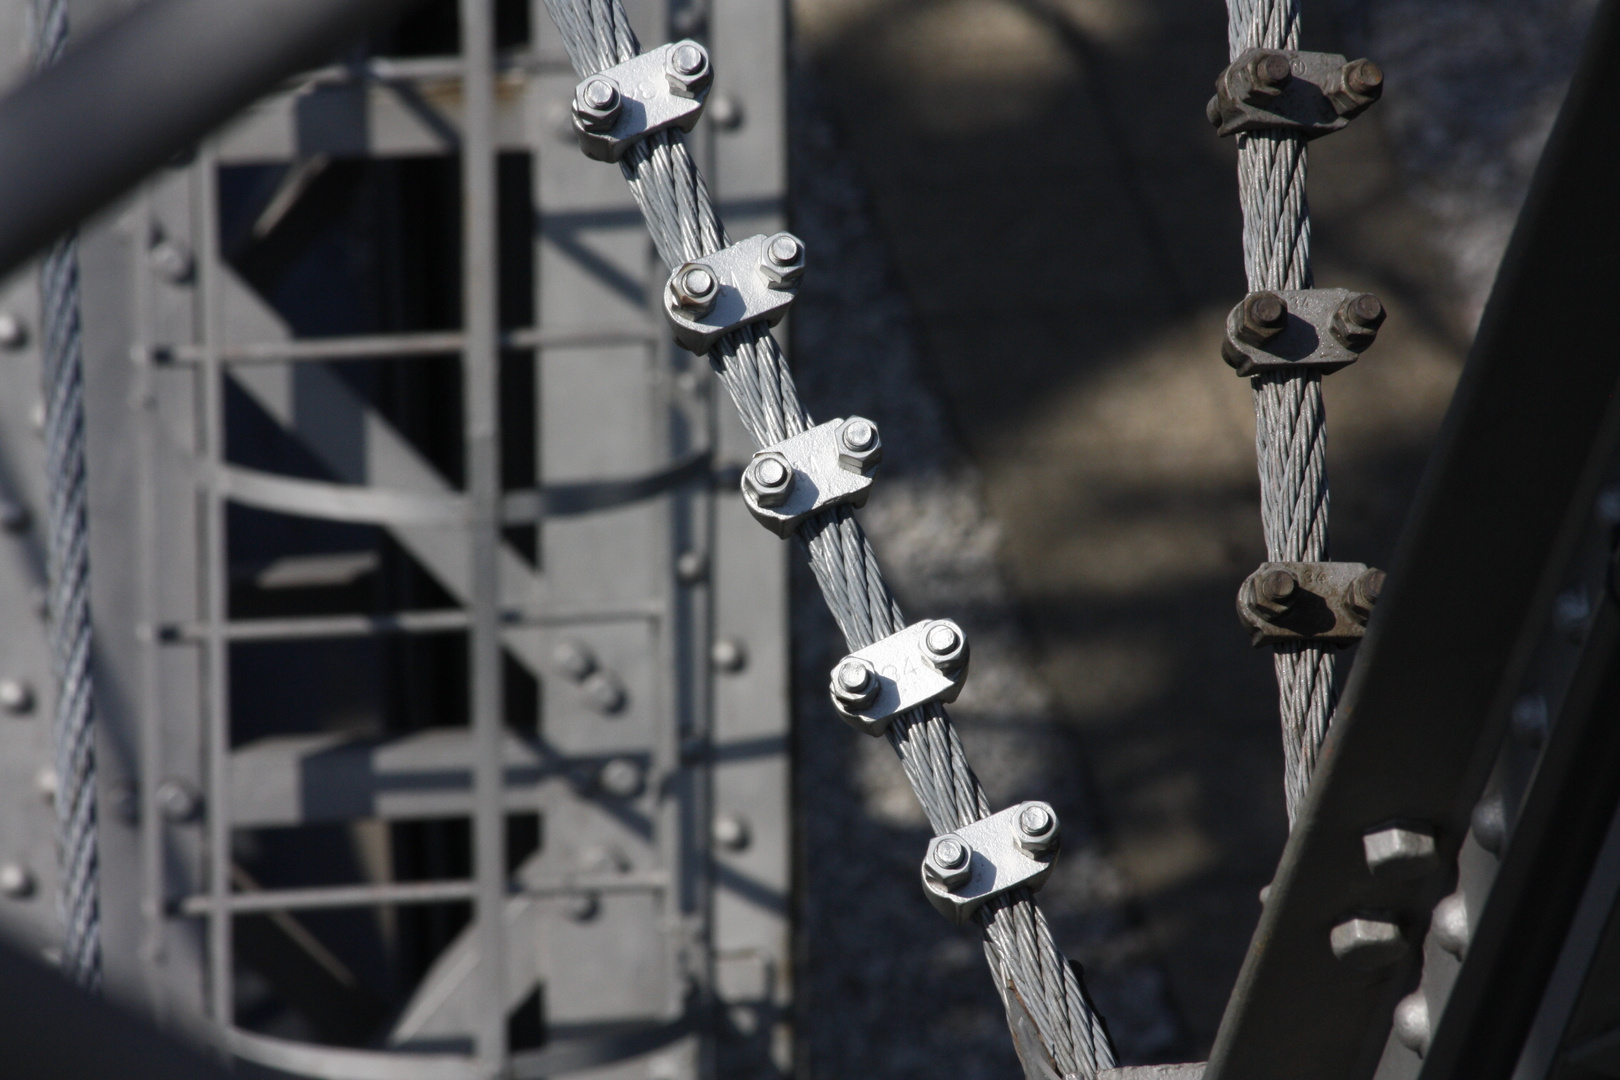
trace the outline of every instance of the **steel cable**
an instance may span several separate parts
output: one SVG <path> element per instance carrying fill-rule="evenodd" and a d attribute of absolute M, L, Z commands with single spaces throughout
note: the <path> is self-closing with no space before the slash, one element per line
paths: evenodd
<path fill-rule="evenodd" d="M 1060 952 L 1029 890 L 1017 890 L 988 903 L 974 916 L 984 933 L 987 956 L 1005 1003 L 1013 993 L 1028 1011 L 1051 1061 L 1025 1064 L 1031 1077 L 1047 1067 L 1066 1080 L 1088 1080 L 1115 1063 L 1114 1050 L 1073 966 Z M 679 134 L 669 130 L 639 142 L 620 165 L 661 258 L 671 269 L 722 248 L 728 242 L 704 183 Z M 884 581 L 871 545 L 848 507 L 823 511 L 801 526 L 798 536 L 818 583 L 851 651 L 903 629 L 904 616 Z M 886 733 L 935 833 L 950 832 L 990 814 L 989 804 L 944 708 L 936 703 L 895 717 Z M 772 445 L 811 426 L 779 346 L 767 328 L 755 324 L 726 335 L 707 356 L 757 445 Z M 581 78 L 633 58 L 640 51 L 619 0 L 545 0 Z"/>
<path fill-rule="evenodd" d="M 42 376 L 45 410 L 49 633 L 56 697 L 54 730 L 59 873 L 58 904 L 62 927 L 62 971 L 77 984 L 96 991 L 101 984 L 96 817 L 96 764 L 94 740 L 86 489 L 85 432 L 78 264 L 75 235 L 58 240 L 43 257 L 40 269 Z M 68 35 L 67 0 L 37 0 L 33 7 L 35 66 L 54 64 L 65 49 Z"/>
<path fill-rule="evenodd" d="M 1325 411 L 1318 371 L 1264 373 L 1251 377 L 1256 419 L 1256 449 L 1261 487 L 1262 522 L 1269 561 L 1326 561 L 1329 557 Z M 1307 289 L 1314 285 L 1310 261 L 1310 222 L 1306 191 L 1306 147 L 1304 139 L 1289 132 L 1238 134 L 1240 199 L 1242 204 L 1244 261 L 1249 291 Z M 1274 656 L 1285 757 L 1285 797 L 1290 824 L 1304 798 L 1338 695 L 1333 648 L 1313 643 L 1278 645 Z M 1234 59 L 1248 48 L 1295 49 L 1299 33 L 1299 0 L 1228 0 L 1230 57 Z"/>

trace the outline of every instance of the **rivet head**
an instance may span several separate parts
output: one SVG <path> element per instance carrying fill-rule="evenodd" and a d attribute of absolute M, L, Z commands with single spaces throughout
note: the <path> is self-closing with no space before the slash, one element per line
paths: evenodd
<path fill-rule="evenodd" d="M 708 558 L 703 552 L 696 550 L 688 550 L 683 552 L 676 558 L 675 571 L 677 580 L 683 585 L 696 585 L 706 580 L 708 573 Z"/>
<path fill-rule="evenodd" d="M 1477 843 L 1485 850 L 1493 854 L 1500 854 L 1505 844 L 1508 832 L 1504 800 L 1500 792 L 1491 792 L 1476 805 L 1471 816 L 1471 829 Z"/>
<path fill-rule="evenodd" d="M 791 495 L 795 484 L 795 471 L 782 454 L 773 452 L 765 452 L 757 455 L 751 462 L 743 476 L 743 490 L 761 507 L 773 508 L 784 505 Z"/>
<path fill-rule="evenodd" d="M 956 834 L 947 834 L 931 839 L 924 864 L 925 873 L 933 880 L 947 887 L 961 883 L 971 875 L 972 848 Z"/>
<path fill-rule="evenodd" d="M 1388 967 L 1402 958 L 1406 953 L 1407 945 L 1398 925 L 1389 920 L 1372 917 L 1355 917 L 1337 924 L 1330 933 L 1330 946 L 1335 956 L 1348 966 L 1363 972 L 1375 972 Z"/>
<path fill-rule="evenodd" d="M 717 638 L 711 646 L 710 659 L 714 667 L 723 672 L 734 673 L 742 670 L 747 665 L 747 650 L 742 640 L 733 636 Z"/>
<path fill-rule="evenodd" d="M 1465 957 L 1471 934 L 1471 929 L 1466 900 L 1461 892 L 1455 892 L 1440 900 L 1432 913 L 1431 930 L 1437 944 L 1446 951 L 1461 959 Z"/>
<path fill-rule="evenodd" d="M 713 823 L 712 834 L 714 842 L 719 846 L 728 850 L 737 851 L 745 849 L 751 841 L 751 831 L 747 820 L 740 815 L 733 813 L 723 813 L 716 816 Z"/>
<path fill-rule="evenodd" d="M 0 895 L 13 899 L 24 899 L 30 897 L 36 889 L 36 882 L 34 876 L 28 868 L 17 862 L 7 862 L 0 865 Z"/>
<path fill-rule="evenodd" d="M 30 524 L 31 516 L 26 505 L 12 498 L 0 497 L 0 529 L 15 534 L 25 531 Z"/>
<path fill-rule="evenodd" d="M 582 681 L 597 669 L 597 661 L 594 651 L 586 644 L 577 640 L 566 640 L 558 644 L 553 651 L 553 663 L 564 676 L 576 682 Z"/>
<path fill-rule="evenodd" d="M 639 762 L 631 758 L 615 758 L 604 764 L 598 776 L 598 782 L 602 790 L 609 795 L 620 798 L 630 798 L 640 794 L 644 787 L 644 769 Z"/>
<path fill-rule="evenodd" d="M 597 671 L 585 678 L 581 685 L 586 702 L 599 713 L 610 715 L 620 712 L 626 703 L 626 691 L 618 679 L 608 672 Z"/>
<path fill-rule="evenodd" d="M 19 316 L 11 311 L 0 312 L 0 347 L 9 350 L 19 349 L 27 343 L 28 337 L 27 327 Z"/>
<path fill-rule="evenodd" d="M 172 778 L 162 782 L 155 794 L 158 809 L 164 818 L 174 823 L 183 823 L 195 820 L 200 813 L 202 800 L 199 792 L 191 785 L 183 780 Z"/>
<path fill-rule="evenodd" d="M 967 662 L 968 654 L 968 642 L 960 627 L 951 620 L 942 619 L 929 623 L 922 635 L 924 656 L 930 664 L 943 673 L 953 672 Z"/>
<path fill-rule="evenodd" d="M 835 702 L 847 710 L 858 710 L 869 705 L 875 700 L 879 690 L 879 683 L 876 671 L 869 661 L 851 655 L 842 661 L 834 668 L 831 689 Z"/>
<path fill-rule="evenodd" d="M 0 709 L 13 716 L 22 716 L 30 714 L 34 709 L 36 703 L 33 689 L 27 681 L 16 678 L 0 679 Z"/>
<path fill-rule="evenodd" d="M 1539 747 L 1545 739 L 1550 723 L 1546 698 L 1541 693 L 1531 693 L 1522 696 L 1514 703 L 1510 715 L 1510 728 L 1515 738 L 1528 746 Z"/>
<path fill-rule="evenodd" d="M 162 239 L 152 246 L 149 252 L 149 257 L 151 264 L 158 274 L 173 284 L 180 285 L 190 281 L 194 271 L 194 259 L 189 249 L 181 242 L 171 239 Z"/>
<path fill-rule="evenodd" d="M 1051 850 L 1056 844 L 1059 834 L 1059 823 L 1056 813 L 1049 804 L 1037 801 L 1024 804 L 1016 818 L 1017 842 L 1026 852 L 1034 854 Z"/>
<path fill-rule="evenodd" d="M 1363 838 L 1364 854 L 1370 872 L 1376 876 L 1389 879 L 1422 877 L 1439 867 L 1434 834 L 1425 826 L 1391 826 L 1367 833 Z"/>
<path fill-rule="evenodd" d="M 558 905 L 567 918 L 577 922 L 585 922 L 594 919 L 600 910 L 600 902 L 597 894 L 592 891 L 568 893 L 558 898 Z"/>
<path fill-rule="evenodd" d="M 1426 996 L 1420 988 L 1402 999 L 1397 1005 L 1394 1013 L 1393 1028 L 1398 1041 L 1421 1057 L 1426 1054 L 1431 1038 L 1431 1027 L 1429 1009 Z"/>

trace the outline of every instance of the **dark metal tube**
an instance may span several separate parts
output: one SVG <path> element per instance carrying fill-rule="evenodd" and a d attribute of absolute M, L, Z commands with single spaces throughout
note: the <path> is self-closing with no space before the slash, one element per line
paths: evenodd
<path fill-rule="evenodd" d="M 87 35 L 56 64 L 25 82 L 0 101 L 0 276 L 8 274 L 58 236 L 105 205 L 291 75 L 321 63 L 362 32 L 407 8 L 413 0 L 152 0 Z"/>

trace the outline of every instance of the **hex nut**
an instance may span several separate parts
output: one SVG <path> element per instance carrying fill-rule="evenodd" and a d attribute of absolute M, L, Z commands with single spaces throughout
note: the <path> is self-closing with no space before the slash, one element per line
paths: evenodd
<path fill-rule="evenodd" d="M 930 665 L 942 673 L 950 673 L 959 669 L 968 661 L 969 647 L 965 634 L 953 620 L 939 619 L 930 623 L 923 633 L 922 640 L 924 657 Z"/>
<path fill-rule="evenodd" d="M 751 840 L 751 831 L 747 820 L 739 814 L 731 813 L 723 813 L 716 816 L 712 826 L 712 836 L 715 844 L 728 850 L 739 851 L 747 848 Z"/>
<path fill-rule="evenodd" d="M 1238 334 L 1251 344 L 1261 346 L 1275 337 L 1286 327 L 1288 316 L 1288 309 L 1285 300 L 1274 291 L 1257 291 L 1247 295 L 1240 305 L 1241 317 Z"/>
<path fill-rule="evenodd" d="M 1288 56 L 1282 52 L 1269 50 L 1261 52 L 1250 60 L 1246 68 L 1249 87 L 1247 96 L 1252 102 L 1256 97 L 1265 98 L 1278 96 L 1291 77 L 1291 68 Z"/>
<path fill-rule="evenodd" d="M 795 471 L 784 455 L 773 451 L 765 451 L 755 456 L 745 471 L 742 480 L 743 487 L 760 506 L 770 508 L 781 506 L 787 501 L 792 492 L 795 481 Z"/>
<path fill-rule="evenodd" d="M 200 814 L 202 803 L 201 793 L 190 784 L 178 778 L 170 778 L 160 785 L 155 795 L 158 810 L 165 819 L 173 823 L 186 823 L 196 820 Z"/>
<path fill-rule="evenodd" d="M 849 471 L 864 474 L 882 462 L 883 448 L 880 431 L 875 423 L 863 417 L 848 417 L 838 431 L 839 464 Z"/>
<path fill-rule="evenodd" d="M 930 841 L 924 863 L 924 870 L 929 878 L 948 888 L 967 880 L 971 874 L 972 848 L 955 834 L 946 834 L 934 838 Z"/>
<path fill-rule="evenodd" d="M 34 894 L 36 887 L 35 877 L 28 868 L 16 862 L 7 862 L 0 865 L 0 894 L 11 899 L 26 899 Z"/>
<path fill-rule="evenodd" d="M 1379 298 L 1370 293 L 1361 293 L 1350 297 L 1341 304 L 1331 320 L 1331 334 L 1342 346 L 1355 351 L 1363 350 L 1371 344 L 1386 317 L 1386 312 Z"/>
<path fill-rule="evenodd" d="M 804 243 L 791 233 L 781 232 L 768 237 L 762 246 L 759 267 L 759 271 L 767 280 L 771 289 L 789 289 L 796 285 L 803 276 L 806 260 L 806 253 Z"/>
<path fill-rule="evenodd" d="M 586 132 L 604 133 L 612 129 L 623 108 L 623 96 L 619 87 L 613 79 L 604 75 L 594 75 L 584 80 L 578 85 L 573 103 L 573 111 L 577 125 Z"/>
<path fill-rule="evenodd" d="M 1400 960 L 1406 953 L 1407 945 L 1398 925 L 1388 919 L 1361 916 L 1348 919 L 1335 926 L 1330 934 L 1330 946 L 1335 956 L 1348 966 L 1363 972 L 1376 972 Z"/>
<path fill-rule="evenodd" d="M 1364 854 L 1369 871 L 1376 876 L 1386 878 L 1404 878 L 1421 877 L 1438 868 L 1438 857 L 1433 832 L 1427 826 L 1389 826 L 1366 834 L 1363 838 Z"/>
<path fill-rule="evenodd" d="M 1298 581 L 1290 571 L 1279 567 L 1255 576 L 1253 589 L 1254 605 L 1262 616 L 1269 621 L 1287 612 L 1298 592 Z"/>
<path fill-rule="evenodd" d="M 635 759 L 624 757 L 612 759 L 603 765 L 598 776 L 598 784 L 605 793 L 618 798 L 630 798 L 640 794 L 644 790 L 645 779 L 643 766 Z"/>
<path fill-rule="evenodd" d="M 1060 836 L 1059 820 L 1053 808 L 1045 802 L 1034 801 L 1024 803 L 1019 809 L 1016 819 L 1017 844 L 1026 852 L 1033 855 L 1052 850 L 1057 846 Z"/>
<path fill-rule="evenodd" d="M 594 651 L 586 644 L 577 640 L 565 640 L 554 648 L 552 660 L 558 670 L 568 678 L 576 682 L 581 682 L 597 669 L 597 661 Z"/>
<path fill-rule="evenodd" d="M 867 660 L 849 655 L 834 668 L 830 689 L 836 705 L 849 712 L 856 712 L 870 705 L 876 698 L 880 688 L 876 670 Z"/>
<path fill-rule="evenodd" d="M 30 714 L 34 709 L 36 702 L 34 691 L 27 681 L 16 678 L 0 679 L 0 709 L 13 716 L 24 716 Z"/>
<path fill-rule="evenodd" d="M 671 92 L 678 96 L 694 99 L 712 84 L 713 77 L 712 65 L 707 50 L 697 42 L 688 39 L 672 44 L 666 56 L 666 75 Z"/>
<path fill-rule="evenodd" d="M 1465 957 L 1471 934 L 1470 920 L 1465 897 L 1459 890 L 1443 898 L 1435 906 L 1431 919 L 1431 931 L 1437 944 L 1444 950 L 1461 959 Z"/>
<path fill-rule="evenodd" d="M 699 318 L 710 313 L 719 295 L 719 281 L 713 271 L 700 262 L 690 262 L 677 269 L 671 277 L 669 285 L 670 299 L 674 305 L 692 317 Z"/>
<path fill-rule="evenodd" d="M 1401 1043 L 1421 1057 L 1426 1054 L 1431 1038 L 1431 1024 L 1427 998 L 1421 988 L 1401 999 L 1394 1010 L 1393 1027 L 1396 1037 Z"/>
<path fill-rule="evenodd" d="M 1373 568 L 1369 568 L 1354 579 L 1348 592 L 1348 605 L 1364 624 L 1368 620 L 1380 596 L 1386 580 L 1386 572 Z"/>
<path fill-rule="evenodd" d="M 1384 76 L 1381 67 L 1371 60 L 1363 58 L 1350 61 L 1342 67 L 1338 80 L 1332 85 L 1324 88 L 1336 112 L 1342 116 L 1363 110 L 1381 97 Z"/>

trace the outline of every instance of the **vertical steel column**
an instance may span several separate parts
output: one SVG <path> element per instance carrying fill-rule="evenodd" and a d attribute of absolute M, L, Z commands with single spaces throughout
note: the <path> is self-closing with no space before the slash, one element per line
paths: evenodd
<path fill-rule="evenodd" d="M 502 739 L 504 729 L 498 579 L 500 473 L 499 454 L 498 305 L 494 123 L 494 39 L 491 0 L 459 0 L 465 110 L 461 144 L 463 219 L 463 373 L 470 551 L 469 626 L 471 715 L 474 743 L 474 850 L 476 946 L 482 1000 L 475 1037 L 478 1057 L 497 1070 L 506 1058 L 505 964 L 503 922 L 505 893 Z"/>
<path fill-rule="evenodd" d="M 229 587 L 225 500 L 222 494 L 222 467 L 224 463 L 224 375 L 220 356 L 223 282 L 217 223 L 217 161 L 213 146 L 203 146 L 194 165 L 193 242 L 196 251 L 197 299 L 201 329 L 202 490 L 200 587 L 203 593 L 204 679 L 202 707 L 206 723 L 208 856 L 208 957 L 210 1014 L 222 1030 L 230 1030 L 234 1021 L 232 913 L 229 906 L 231 847 L 229 787 L 230 739 L 229 643 L 226 633 Z"/>

